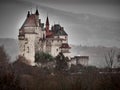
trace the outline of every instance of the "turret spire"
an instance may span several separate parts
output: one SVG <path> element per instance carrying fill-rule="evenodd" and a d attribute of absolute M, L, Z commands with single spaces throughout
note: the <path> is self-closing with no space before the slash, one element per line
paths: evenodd
<path fill-rule="evenodd" d="M 46 25 L 46 32 L 49 33 L 49 19 L 47 14 Z"/>
<path fill-rule="evenodd" d="M 47 25 L 49 25 L 49 19 L 47 15 L 46 24 Z"/>

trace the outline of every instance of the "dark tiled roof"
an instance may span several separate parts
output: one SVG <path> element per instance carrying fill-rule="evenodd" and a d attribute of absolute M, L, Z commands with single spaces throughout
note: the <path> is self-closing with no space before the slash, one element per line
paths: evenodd
<path fill-rule="evenodd" d="M 56 36 L 61 35 L 68 35 L 64 30 L 60 30 L 58 31 L 53 35 L 58 35 Z"/>
<path fill-rule="evenodd" d="M 56 24 L 53 26 L 55 30 L 60 30 L 61 28 L 62 27 L 58 24 Z"/>
<path fill-rule="evenodd" d="M 60 48 L 72 48 L 67 44 L 69 43 L 63 43 Z"/>
<path fill-rule="evenodd" d="M 49 20 L 47 15 L 46 24 L 47 25 L 49 25 Z"/>
<path fill-rule="evenodd" d="M 52 28 L 51 28 L 53 33 L 55 34 L 53 35 L 69 35 L 64 31 L 63 27 L 62 27 L 58 24 L 54 24 L 56 25 L 52 26 Z"/>

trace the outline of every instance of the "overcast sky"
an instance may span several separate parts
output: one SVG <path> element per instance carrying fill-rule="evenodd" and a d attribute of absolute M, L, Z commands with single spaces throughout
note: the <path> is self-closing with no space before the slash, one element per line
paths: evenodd
<path fill-rule="evenodd" d="M 45 22 L 47 14 L 47 12 L 50 20 L 50 24 L 53 25 L 54 23 L 58 23 L 62 25 L 65 29 L 69 36 L 69 43 L 71 44 L 75 44 L 80 45 L 80 44 L 84 45 L 97 46 L 95 45 L 111 46 L 115 46 L 120 47 L 120 1 L 118 0 L 0 0 L 0 38 L 15 38 L 16 40 L 18 33 L 19 29 L 23 23 L 26 17 L 28 9 L 34 12 L 37 5 L 38 8 L 40 13 L 40 17 L 42 20 L 42 22 Z"/>

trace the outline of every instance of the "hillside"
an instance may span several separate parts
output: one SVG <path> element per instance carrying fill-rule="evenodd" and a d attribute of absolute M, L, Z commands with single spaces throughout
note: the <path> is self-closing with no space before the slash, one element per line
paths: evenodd
<path fill-rule="evenodd" d="M 89 46 L 84 46 L 70 45 L 71 47 L 71 56 L 78 55 L 85 55 L 89 56 L 90 61 L 89 59 L 89 65 L 94 65 L 98 67 L 102 67 L 106 65 L 105 62 L 105 53 L 112 48 L 108 47 L 104 47 L 102 46 L 94 47 L 91 46 L 87 47 Z M 5 38 L 1 38 L 0 41 L 0 45 L 4 45 L 6 51 L 9 56 L 10 56 L 11 62 L 15 61 L 17 57 L 18 53 L 18 41 L 15 39 Z M 114 47 L 118 52 L 119 49 Z"/>
<path fill-rule="evenodd" d="M 116 53 L 120 51 L 120 49 L 115 47 L 110 47 L 96 46 L 95 47 L 91 46 L 81 46 L 71 45 L 72 49 L 71 47 L 71 52 L 72 56 L 77 55 L 89 56 L 90 61 L 89 59 L 89 65 L 94 65 L 98 67 L 101 67 L 106 66 L 105 58 L 106 52 L 107 54 L 109 50 L 113 48 L 114 48 Z"/>
<path fill-rule="evenodd" d="M 18 53 L 18 41 L 16 39 L 6 38 L 0 38 L 0 45 L 4 45 L 4 47 L 7 53 L 10 57 L 11 62 L 15 61 L 17 57 Z"/>

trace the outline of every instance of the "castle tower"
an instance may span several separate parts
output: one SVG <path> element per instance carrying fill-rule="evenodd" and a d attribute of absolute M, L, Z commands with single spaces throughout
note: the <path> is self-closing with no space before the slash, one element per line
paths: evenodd
<path fill-rule="evenodd" d="M 29 10 L 25 21 L 22 26 L 19 30 L 18 41 L 19 39 L 19 54 L 20 56 L 24 56 L 29 62 L 30 65 L 34 65 L 35 57 L 36 49 L 37 51 L 39 47 L 40 49 L 39 41 L 42 36 L 42 32 L 43 32 L 40 26 L 39 19 L 39 13 L 37 9 L 35 13 L 36 14 L 30 14 Z"/>

